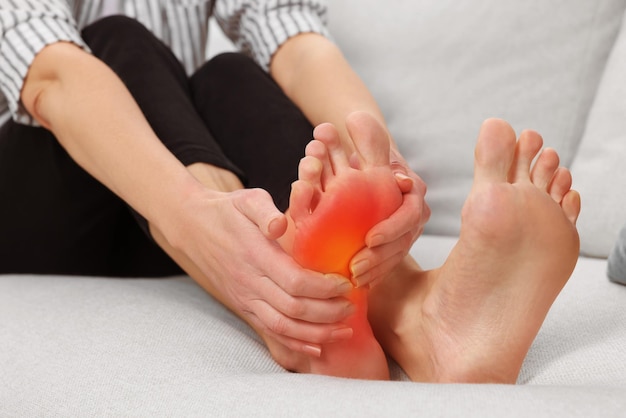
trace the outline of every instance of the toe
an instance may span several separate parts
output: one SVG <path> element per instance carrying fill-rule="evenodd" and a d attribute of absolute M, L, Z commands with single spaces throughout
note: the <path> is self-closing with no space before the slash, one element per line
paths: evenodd
<path fill-rule="evenodd" d="M 316 187 L 321 186 L 322 163 L 319 159 L 312 156 L 305 156 L 300 162 L 298 168 L 298 179 L 309 183 Z"/>
<path fill-rule="evenodd" d="M 532 162 L 535 157 L 540 151 L 543 144 L 543 139 L 537 132 L 529 130 L 524 130 L 520 136 L 515 148 L 515 156 L 509 172 L 509 182 L 516 182 L 530 180 L 530 173 Z"/>
<path fill-rule="evenodd" d="M 323 143 L 326 147 L 330 163 L 332 166 L 333 172 L 336 173 L 346 168 L 350 167 L 349 159 L 342 145 L 338 131 L 332 124 L 327 123 L 319 125 L 315 128 L 313 134 L 315 139 Z"/>
<path fill-rule="evenodd" d="M 377 166 L 384 166 L 389 164 L 389 158 L 390 140 L 387 132 L 381 124 L 371 114 L 364 112 L 353 112 L 346 119 L 346 128 L 357 152 L 356 154 L 360 162 L 359 166 L 362 168 Z"/>
<path fill-rule="evenodd" d="M 506 121 L 499 119 L 488 119 L 482 125 L 478 137 L 475 152 L 475 174 L 474 178 L 475 182 L 492 181 L 505 181 L 513 160 L 515 149 L 515 133 L 512 128 Z"/>
<path fill-rule="evenodd" d="M 540 189 L 546 192 L 559 166 L 559 157 L 555 150 L 546 147 L 540 154 L 531 172 L 530 177 L 533 184 Z"/>
<path fill-rule="evenodd" d="M 304 163 L 311 164 L 306 162 L 307 159 L 317 160 L 320 164 L 316 167 L 305 167 L 308 172 L 311 169 L 320 170 L 319 174 L 315 173 L 318 178 L 316 179 L 308 179 L 311 181 L 320 183 L 319 186 L 321 190 L 324 190 L 326 185 L 334 175 L 333 169 L 327 147 L 326 147 L 325 143 L 318 140 L 312 140 L 307 146 L 305 150 L 305 158 L 301 159 L 300 166 Z M 301 176 L 309 174 L 306 172 L 302 173 L 299 165 L 299 179 L 304 180 L 306 179 Z"/>
<path fill-rule="evenodd" d="M 322 177 L 324 170 L 324 156 L 326 155 L 324 143 L 313 141 L 307 147 L 307 155 L 301 159 L 298 168 L 298 180 L 292 184 L 292 188 L 290 197 L 289 210 L 290 215 L 295 222 L 298 222 L 306 217 L 314 210 L 316 205 L 323 190 L 323 181 Z"/>
<path fill-rule="evenodd" d="M 575 225 L 580 212 L 581 206 L 581 201 L 580 196 L 578 192 L 574 190 L 569 190 L 565 195 L 562 200 L 561 205 L 565 215 L 571 223 Z"/>
<path fill-rule="evenodd" d="M 292 184 L 289 206 L 289 214 L 296 224 L 298 223 L 310 215 L 316 203 L 315 202 L 316 189 L 312 185 L 312 184 L 302 180 L 298 180 Z"/>
<path fill-rule="evenodd" d="M 569 192 L 572 185 L 572 178 L 571 174 L 569 170 L 563 167 L 559 167 L 556 171 L 549 185 L 547 190 L 550 195 L 557 203 L 561 203 L 563 200 L 565 195 Z"/>

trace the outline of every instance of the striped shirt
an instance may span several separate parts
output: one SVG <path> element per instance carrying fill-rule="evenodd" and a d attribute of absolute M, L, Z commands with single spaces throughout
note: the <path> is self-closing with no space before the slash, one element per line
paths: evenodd
<path fill-rule="evenodd" d="M 315 32 L 328 36 L 326 29 L 327 8 L 324 0 L 108 0 L 0 0 L 0 124 L 11 115 L 17 122 L 32 125 L 38 125 L 20 103 L 19 96 L 29 67 L 37 53 L 47 45 L 59 41 L 70 41 L 89 51 L 80 35 L 80 30 L 97 19 L 109 14 L 122 14 L 138 20 L 171 48 L 190 74 L 206 61 L 206 50 L 209 18 L 212 14 L 224 32 L 239 50 L 253 57 L 267 71 L 272 56 L 281 44 L 294 35 L 305 32 Z"/>

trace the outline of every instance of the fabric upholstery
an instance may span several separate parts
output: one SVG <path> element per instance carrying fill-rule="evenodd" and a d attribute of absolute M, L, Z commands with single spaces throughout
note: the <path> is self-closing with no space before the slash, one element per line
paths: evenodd
<path fill-rule="evenodd" d="M 626 25 L 623 26 L 609 59 L 589 116 L 584 134 L 572 166 L 574 185 L 584 199 L 578 226 L 581 237 L 581 250 L 584 255 L 607 258 L 617 238 L 620 229 L 626 222 L 626 171 L 623 166 L 626 155 L 626 84 L 623 77 L 626 72 Z"/>
<path fill-rule="evenodd" d="M 274 363 L 258 337 L 245 324 L 185 277 L 162 279 L 123 279 L 20 275 L 0 276 L 0 416 L 335 416 L 619 417 L 626 411 L 626 287 L 606 280 L 607 259 L 582 256 L 570 281 L 556 301 L 527 356 L 517 385 L 435 385 L 409 382 L 397 365 L 391 364 L 392 382 L 374 382 L 288 373 Z M 430 233 L 456 235 L 461 206 L 471 182 L 474 138 L 484 117 L 497 116 L 510 120 L 517 131 L 530 127 L 542 132 L 547 144 L 556 148 L 574 172 L 576 185 L 582 192 L 584 209 L 580 221 L 583 251 L 595 256 L 606 254 L 619 232 L 614 228 L 624 208 L 623 139 L 623 36 L 618 33 L 626 4 L 625 0 L 554 0 L 465 2 L 450 0 L 401 1 L 394 15 L 388 3 L 372 0 L 345 0 L 330 3 L 331 32 L 382 105 L 393 134 L 418 173 L 427 181 L 433 217 L 429 227 Z M 411 251 L 424 268 L 438 267 L 454 244 L 456 238 L 431 235 L 420 239 Z M 233 47 L 215 35 L 209 49 L 213 54 Z"/>
<path fill-rule="evenodd" d="M 379 101 L 393 135 L 414 169 L 429 186 L 427 198 L 433 212 L 427 233 L 458 235 L 461 206 L 471 186 L 473 167 L 473 148 L 480 123 L 489 116 L 507 119 L 519 134 L 524 129 L 535 129 L 543 135 L 546 145 L 556 148 L 564 165 L 570 166 L 582 136 L 595 93 L 619 29 L 626 4 L 623 0 L 590 1 L 586 0 L 552 0 L 548 1 L 484 0 L 479 2 L 443 1 L 438 0 L 406 2 L 397 7 L 375 0 L 346 0 L 329 4 L 330 28 L 336 41 Z"/>
<path fill-rule="evenodd" d="M 605 280 L 606 260 L 583 258 L 551 311 L 526 360 L 517 386 L 483 385 L 433 385 L 408 382 L 398 366 L 391 365 L 392 382 L 373 382 L 288 373 L 274 363 L 258 337 L 240 320 L 185 277 L 161 279 L 124 279 L 23 275 L 0 276 L 0 416 L 312 416 L 329 415 L 352 416 L 405 416 L 418 414 L 442 416 L 618 416 L 626 407 L 623 389 L 626 385 L 626 287 Z M 427 268 L 439 265 L 455 242 L 454 238 L 426 237 L 412 250 L 417 259 Z"/>

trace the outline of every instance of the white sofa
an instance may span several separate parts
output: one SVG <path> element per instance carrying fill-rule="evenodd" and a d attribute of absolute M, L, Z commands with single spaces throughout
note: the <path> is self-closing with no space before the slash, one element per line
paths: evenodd
<path fill-rule="evenodd" d="M 458 235 L 460 208 L 471 183 L 474 138 L 482 120 L 493 115 L 509 120 L 516 130 L 532 127 L 543 134 L 546 144 L 559 150 L 563 164 L 571 168 L 584 205 L 579 222 L 582 253 L 574 274 L 556 301 L 525 360 L 517 385 L 435 385 L 409 382 L 399 368 L 391 362 L 392 382 L 373 382 L 288 373 L 274 363 L 258 337 L 248 327 L 186 277 L 159 279 L 125 279 L 16 275 L 0 276 L 0 416 L 553 416 L 601 417 L 626 416 L 626 288 L 606 279 L 607 258 L 626 219 L 626 171 L 620 165 L 626 154 L 626 26 L 622 28 L 626 0 L 550 0 L 521 2 L 513 0 L 420 0 L 385 2 L 374 0 L 342 0 L 330 4 L 330 28 L 337 42 L 379 100 L 393 134 L 413 166 L 429 185 L 427 198 L 434 214 L 426 232 L 411 252 L 426 269 L 441 264 Z M 233 48 L 215 35 L 210 53 Z"/>

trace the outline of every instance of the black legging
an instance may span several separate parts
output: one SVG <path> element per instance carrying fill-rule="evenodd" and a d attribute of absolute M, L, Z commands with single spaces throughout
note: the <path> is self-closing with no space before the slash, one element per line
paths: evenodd
<path fill-rule="evenodd" d="M 247 57 L 239 54 L 223 54 L 209 61 L 190 78 L 168 48 L 139 23 L 127 17 L 113 16 L 101 20 L 84 29 L 82 35 L 94 54 L 112 68 L 125 83 L 160 140 L 185 165 L 202 162 L 228 169 L 238 175 L 247 187 L 261 187 L 270 193 L 279 209 L 287 209 L 290 186 L 297 176 L 297 165 L 312 134 L 312 126 L 269 76 Z M 8 121 L 0 130 L 0 273 L 74 274 L 131 277 L 156 277 L 183 273 L 181 269 L 150 239 L 146 221 L 74 162 L 49 131 Z"/>

